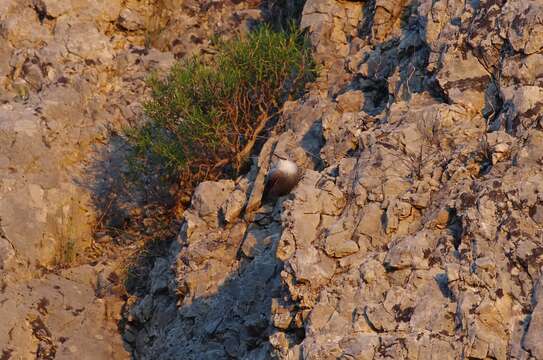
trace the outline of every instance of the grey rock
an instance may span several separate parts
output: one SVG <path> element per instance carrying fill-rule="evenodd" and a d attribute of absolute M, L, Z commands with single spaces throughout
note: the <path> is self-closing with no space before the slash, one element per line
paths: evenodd
<path fill-rule="evenodd" d="M 541 289 L 539 285 L 535 292 L 534 297 L 534 304 L 535 306 L 530 318 L 529 326 L 527 330 L 526 335 L 524 339 L 524 347 L 536 358 L 543 358 L 543 347 L 541 343 L 538 339 L 543 326 L 542 299 L 543 291 L 542 293 Z"/>
<path fill-rule="evenodd" d="M 347 256 L 358 252 L 359 248 L 358 244 L 355 241 L 351 240 L 355 224 L 353 219 L 346 218 L 348 219 L 343 218 L 333 225 L 327 230 L 327 234 L 324 240 L 325 248 L 325 252 L 330 256 L 339 258 Z"/>
<path fill-rule="evenodd" d="M 128 30 L 132 31 L 144 29 L 145 25 L 145 19 L 141 17 L 141 15 L 131 9 L 125 8 L 120 13 L 118 20 L 119 25 Z"/>
<path fill-rule="evenodd" d="M 150 274 L 151 284 L 150 288 L 151 294 L 155 294 L 161 291 L 168 289 L 170 277 L 168 273 L 170 270 L 170 264 L 167 260 L 160 258 L 156 260 L 156 261 Z"/>
<path fill-rule="evenodd" d="M 246 193 L 242 191 L 237 189 L 229 195 L 224 204 L 223 204 L 221 209 L 226 222 L 232 223 L 239 217 L 246 203 L 247 197 Z"/>
<path fill-rule="evenodd" d="M 10 267 L 10 263 L 14 260 L 15 256 L 15 252 L 13 247 L 10 242 L 6 239 L 2 238 L 0 238 L 0 270 L 2 270 L 6 267 Z"/>
<path fill-rule="evenodd" d="M 42 0 L 42 2 L 48 15 L 55 18 L 67 13 L 71 10 L 73 9 L 73 5 L 71 1 L 69 2 L 57 0 Z"/>
<path fill-rule="evenodd" d="M 213 182 L 203 182 L 195 189 L 192 201 L 192 205 L 195 211 L 197 211 L 201 218 L 213 225 L 218 226 L 219 218 L 219 211 L 223 203 L 225 203 L 234 189 L 234 182 L 230 181 L 224 181 L 219 183 Z"/>
<path fill-rule="evenodd" d="M 68 52 L 85 60 L 98 60 L 104 63 L 111 61 L 113 57 L 113 54 L 110 43 L 107 37 L 103 34 L 90 22 L 76 22 L 68 24 L 64 28 L 60 27 L 56 30 L 57 36 L 66 36 L 66 47 Z"/>
<path fill-rule="evenodd" d="M 503 8 L 500 20 L 501 26 L 500 34 L 503 38 L 507 38 L 516 51 L 521 51 L 526 54 L 532 54 L 538 52 L 543 46 L 543 39 L 541 35 L 543 29 L 543 25 L 537 14 L 539 14 L 542 8 L 542 4 L 537 1 L 529 1 L 521 3 L 512 3 L 508 4 Z"/>
<path fill-rule="evenodd" d="M 485 89 L 490 81 L 490 75 L 486 69 L 481 65 L 477 58 L 469 53 L 465 55 L 458 51 L 451 49 L 444 58 L 443 66 L 437 75 L 437 80 L 449 97 L 455 102 L 477 111 L 483 108 L 485 99 L 484 94 Z"/>
<path fill-rule="evenodd" d="M 82 277 L 75 277 L 71 280 L 55 275 L 49 275 L 42 279 L 37 279 L 21 285 L 8 285 L 0 295 L 0 314 L 4 320 L 0 328 L 0 341 L 5 351 L 18 358 L 31 358 L 36 356 L 36 349 L 56 349 L 56 358 L 65 359 L 73 358 L 74 354 L 84 359 L 102 358 L 121 359 L 129 359 L 128 353 L 124 350 L 121 338 L 117 332 L 116 325 L 109 317 L 120 311 L 122 300 L 113 298 L 95 299 L 92 284 L 81 282 Z M 79 274 L 84 277 L 88 274 L 88 267 Z"/>
<path fill-rule="evenodd" d="M 274 231 L 273 229 L 261 228 L 257 226 L 250 226 L 247 230 L 241 249 L 244 255 L 251 258 L 260 255 L 268 248 L 274 243 L 274 238 L 278 238 L 277 230 Z"/>
<path fill-rule="evenodd" d="M 297 359 L 359 358 L 456 359 L 463 356 L 478 359 L 543 359 L 538 340 L 541 332 L 541 225 L 543 137 L 541 130 L 541 4 L 537 1 L 384 1 L 356 2 L 309 0 L 305 3 L 300 26 L 307 30 L 320 73 L 303 98 L 286 102 L 280 122 L 287 131 L 270 135 L 248 175 L 235 181 L 205 182 L 197 188 L 180 231 L 167 256 L 155 260 L 144 294 L 129 299 L 124 340 L 138 359 L 264 358 Z M 197 1 L 164 1 L 159 7 L 136 1 L 9 1 L 0 1 L 0 227 L 0 312 L 4 321 L 0 339 L 17 358 L 35 358 L 37 347 L 50 351 L 56 346 L 56 358 L 124 358 L 116 327 L 122 304 L 112 297 L 111 269 L 80 267 L 56 275 L 39 273 L 38 268 L 52 269 L 58 247 L 66 239 L 77 239 L 78 252 L 88 249 L 97 214 L 90 190 L 73 179 L 86 174 L 84 164 L 101 157 L 106 126 L 118 129 L 138 116 L 145 93 L 144 79 L 151 70 L 164 71 L 182 56 L 206 51 L 211 33 L 230 34 L 267 15 L 258 4 L 245 3 L 206 7 Z M 261 204 L 266 175 L 279 156 L 293 158 L 305 174 L 292 193 L 274 203 Z M 108 164 L 106 174 L 95 174 L 100 185 L 116 174 Z M 31 326 L 41 323 L 48 329 L 45 336 L 36 336 Z M 112 216 L 121 225 L 131 213 L 122 211 Z"/>
<path fill-rule="evenodd" d="M 359 91 L 353 91 L 347 92 L 341 95 L 337 98 L 338 109 L 342 112 L 359 112 L 362 107 L 364 98 L 363 92 L 358 90 Z"/>

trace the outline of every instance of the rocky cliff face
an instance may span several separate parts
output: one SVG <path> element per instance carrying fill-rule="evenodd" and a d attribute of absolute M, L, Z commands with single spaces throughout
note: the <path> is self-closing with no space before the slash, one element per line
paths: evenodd
<path fill-rule="evenodd" d="M 543 205 L 543 141 L 541 115 L 543 70 L 542 1 L 371 0 L 365 1 L 307 0 L 300 25 L 307 29 L 322 72 L 303 99 L 286 103 L 280 123 L 254 160 L 250 173 L 238 179 L 203 183 L 197 188 L 178 235 L 166 256 L 155 260 L 145 292 L 129 297 L 123 313 L 123 343 L 116 327 L 123 307 L 116 258 L 130 252 L 130 236 L 94 238 L 97 221 L 123 230 L 123 224 L 148 215 L 133 207 L 147 196 L 123 189 L 122 140 L 110 134 L 138 118 L 148 72 L 166 70 L 175 60 L 206 48 L 212 34 L 227 35 L 260 19 L 267 5 L 256 2 L 76 0 L 0 0 L 0 319 L 0 359 L 123 359 L 131 352 L 135 359 L 445 359 L 543 359 L 543 291 L 541 286 Z M 276 161 L 286 157 L 296 161 L 305 174 L 292 193 L 276 202 L 262 202 L 266 174 Z"/>
<path fill-rule="evenodd" d="M 139 233 L 129 234 L 124 230 L 127 223 L 150 215 L 138 207 L 153 189 L 133 193 L 124 182 L 123 141 L 114 133 L 140 118 L 140 104 L 146 93 L 145 79 L 152 71 L 165 71 L 178 59 L 206 48 L 212 35 L 230 35 L 238 29 L 244 31 L 254 22 L 262 18 L 266 8 L 257 1 L 252 3 L 161 0 L 140 1 L 110 0 L 0 0 L 0 319 L 0 359 L 123 359 L 129 357 L 117 328 L 123 304 L 119 265 L 122 259 L 134 251 L 133 240 Z M 97 227 L 104 224 L 117 230 L 120 236 L 112 237 L 97 231 Z"/>
<path fill-rule="evenodd" d="M 281 123 L 284 130 L 270 136 L 248 175 L 232 181 L 206 182 L 197 187 L 177 240 L 172 244 L 169 256 L 156 261 L 146 296 L 132 299 L 124 335 L 138 359 L 266 359 L 272 357 L 284 359 L 542 359 L 543 294 L 541 287 L 543 205 L 541 200 L 543 141 L 541 118 L 542 90 L 542 1 L 465 1 L 443 0 L 346 2 L 333 0 L 307 0 L 300 24 L 307 29 L 322 73 L 305 98 L 285 105 Z M 266 172 L 281 157 L 289 157 L 305 170 L 302 180 L 291 194 L 271 204 L 261 202 Z"/>

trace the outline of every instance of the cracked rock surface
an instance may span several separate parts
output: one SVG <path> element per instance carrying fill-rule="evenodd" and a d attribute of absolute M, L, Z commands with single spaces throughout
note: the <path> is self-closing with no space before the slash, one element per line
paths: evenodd
<path fill-rule="evenodd" d="M 98 246 L 93 229 L 106 208 L 128 194 L 116 192 L 122 166 L 122 140 L 109 134 L 138 119 L 148 72 L 167 70 L 175 60 L 206 49 L 213 35 L 228 35 L 261 19 L 264 6 L 258 1 L 0 0 L 0 319 L 0 359 L 267 359 L 502 359 L 543 360 L 543 296 L 542 283 L 543 247 L 543 84 L 543 1 L 375 0 L 360 1 L 306 0 L 300 24 L 307 31 L 321 72 L 302 99 L 285 103 L 280 121 L 282 128 L 270 134 L 247 174 L 237 179 L 202 183 L 195 192 L 176 239 L 171 244 L 167 256 L 155 259 L 145 291 L 122 300 L 116 259 L 91 256 L 73 267 L 57 267 L 59 251 L 69 245 L 76 254 L 89 254 Z M 266 174 L 279 159 L 289 157 L 303 170 L 303 177 L 293 192 L 277 201 L 262 201 Z M 108 213 L 108 225 L 120 227 L 137 217 L 129 205 Z M 122 314 L 122 338 L 117 327 Z"/>
<path fill-rule="evenodd" d="M 200 184 L 169 256 L 156 263 L 148 293 L 142 298 L 133 298 L 125 334 L 138 359 L 394 359 L 543 359 L 541 268 L 543 264 L 543 130 L 541 122 L 541 1 L 466 1 L 440 0 L 351 2 L 331 0 L 307 0 L 300 24 L 307 29 L 322 73 L 303 99 L 285 103 L 282 121 L 287 131 L 271 135 L 247 175 L 234 180 Z M 287 156 L 304 169 L 304 176 L 292 193 L 273 203 L 261 201 L 266 172 L 275 162 Z"/>
<path fill-rule="evenodd" d="M 164 72 L 178 59 L 204 51 L 209 46 L 212 35 L 230 36 L 260 21 L 266 8 L 261 3 L 164 0 L 0 0 L 0 320 L 0 359 L 125 359 L 131 357 L 117 328 L 125 298 L 119 266 L 134 250 L 134 236 L 126 236 L 125 229 L 138 216 L 136 204 L 145 203 L 148 189 L 139 193 L 129 192 L 122 182 L 126 171 L 123 155 L 126 147 L 118 133 L 122 128 L 141 119 L 141 104 L 147 92 L 145 81 L 151 72 Z M 97 233 L 96 228 L 102 224 L 122 231 L 118 237 Z M 156 266 L 153 277 L 168 269 L 168 265 Z M 166 287 L 157 281 L 152 293 L 158 293 Z M 236 216 L 234 198 L 230 212 Z"/>

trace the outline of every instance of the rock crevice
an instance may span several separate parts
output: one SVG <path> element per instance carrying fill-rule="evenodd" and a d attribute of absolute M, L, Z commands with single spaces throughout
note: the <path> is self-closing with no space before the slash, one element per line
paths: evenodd
<path fill-rule="evenodd" d="M 285 104 L 283 116 L 287 131 L 268 140 L 249 174 L 232 182 L 206 183 L 196 193 L 208 193 L 214 208 L 246 209 L 229 213 L 228 222 L 221 222 L 220 210 L 202 213 L 203 201 L 193 202 L 178 242 L 182 249 L 170 256 L 181 295 L 175 318 L 165 327 L 152 320 L 137 324 L 141 332 L 157 336 L 152 347 L 136 346 L 138 357 L 151 358 L 164 350 L 171 357 L 181 353 L 190 358 L 200 358 L 365 359 L 459 359 L 539 359 L 539 282 L 542 262 L 539 188 L 543 178 L 538 166 L 540 159 L 539 73 L 536 65 L 540 56 L 537 35 L 538 20 L 532 15 L 540 3 L 496 2 L 404 1 L 347 2 L 332 0 L 307 0 L 300 24 L 307 29 L 322 73 L 303 99 Z M 272 204 L 259 202 L 265 172 L 275 160 L 273 153 L 292 159 L 305 170 L 301 181 L 291 194 Z M 213 312 L 229 301 L 238 301 L 234 316 L 221 317 Z M 160 314 L 167 303 L 156 303 L 155 314 Z"/>

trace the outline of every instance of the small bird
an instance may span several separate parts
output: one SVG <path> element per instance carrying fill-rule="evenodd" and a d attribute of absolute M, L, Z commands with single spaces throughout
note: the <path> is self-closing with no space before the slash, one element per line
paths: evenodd
<path fill-rule="evenodd" d="M 267 182 L 264 191 L 264 199 L 274 199 L 288 194 L 297 184 L 300 180 L 300 174 L 298 166 L 293 161 L 280 159 L 276 165 L 268 174 Z"/>

